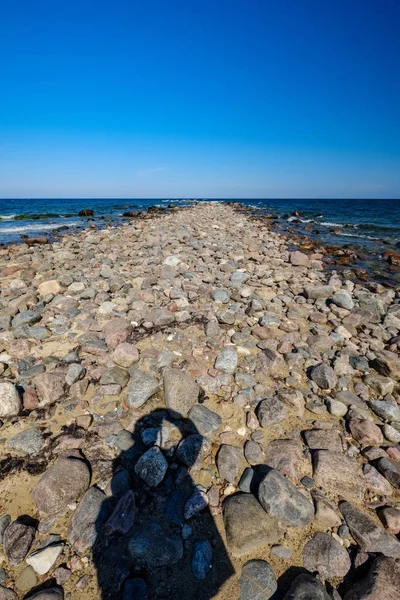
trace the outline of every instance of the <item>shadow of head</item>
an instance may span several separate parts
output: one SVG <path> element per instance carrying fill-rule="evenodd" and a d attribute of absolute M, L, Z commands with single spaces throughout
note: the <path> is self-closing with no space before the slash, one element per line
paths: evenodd
<path fill-rule="evenodd" d="M 147 415 L 137 422 L 131 439 L 114 461 L 112 478 L 106 489 L 106 496 L 96 488 L 91 488 L 102 501 L 97 510 L 95 541 L 93 547 L 93 560 L 97 571 L 98 583 L 102 599 L 170 599 L 183 597 L 204 600 L 212 598 L 233 573 L 233 569 L 210 508 L 207 490 L 213 483 L 214 474 L 207 466 L 210 460 L 211 446 L 207 438 L 201 435 L 192 421 L 178 415 L 170 416 L 167 411 L 159 410 Z M 74 547 L 79 551 L 80 544 L 79 533 Z"/>

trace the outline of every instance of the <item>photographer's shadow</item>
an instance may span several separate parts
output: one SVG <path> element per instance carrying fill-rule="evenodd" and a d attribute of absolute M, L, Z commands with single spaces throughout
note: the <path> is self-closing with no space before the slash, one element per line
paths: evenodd
<path fill-rule="evenodd" d="M 190 419 L 172 419 L 166 410 L 158 410 L 144 417 L 136 424 L 132 447 L 120 454 L 114 462 L 112 479 L 107 490 L 108 498 L 96 524 L 97 539 L 93 549 L 93 556 L 102 600 L 168 600 L 207 600 L 213 598 L 234 572 L 223 541 L 219 533 L 201 487 L 196 487 L 189 471 L 202 456 L 203 444 L 210 444 L 198 431 Z"/>

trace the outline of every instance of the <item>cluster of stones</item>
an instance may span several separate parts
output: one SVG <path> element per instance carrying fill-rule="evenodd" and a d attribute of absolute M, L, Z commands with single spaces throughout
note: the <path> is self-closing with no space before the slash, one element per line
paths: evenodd
<path fill-rule="evenodd" d="M 0 599 L 33 598 L 43 600 L 83 597 L 109 598 L 99 584 L 108 546 L 121 549 L 112 575 L 113 599 L 172 598 L 177 573 L 181 573 L 187 597 L 212 598 L 269 599 L 278 591 L 285 600 L 380 600 L 400 597 L 400 392 L 400 291 L 372 283 L 362 286 L 323 271 L 322 255 L 289 251 L 283 239 L 261 222 L 251 221 L 225 204 L 200 204 L 181 211 L 100 231 L 88 230 L 39 247 L 13 246 L 0 250 L 1 290 L 0 330 L 1 506 L 0 521 Z M 231 570 L 225 581 L 218 581 L 221 559 L 218 538 L 222 541 Z M 24 489 L 30 516 L 19 514 L 20 501 L 11 491 Z M 283 579 L 282 590 L 276 581 L 293 567 L 302 567 L 302 575 Z M 203 526 L 207 514 L 215 526 Z"/>

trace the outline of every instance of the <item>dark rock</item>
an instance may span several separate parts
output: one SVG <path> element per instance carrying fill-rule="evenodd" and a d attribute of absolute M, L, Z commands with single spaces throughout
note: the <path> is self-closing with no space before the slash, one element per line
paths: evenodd
<path fill-rule="evenodd" d="M 258 491 L 258 498 L 262 506 L 267 513 L 282 520 L 289 525 L 296 527 L 303 527 L 309 524 L 314 518 L 314 506 L 295 486 L 275 469 L 271 469 L 264 477 L 260 484 Z"/>
<path fill-rule="evenodd" d="M 323 579 L 328 579 L 336 577 L 341 578 L 345 577 L 351 566 L 351 561 L 348 553 L 344 547 L 328 533 L 317 532 L 314 537 L 305 544 L 303 551 L 303 563 L 305 568 L 311 572 L 318 572 Z"/>
<path fill-rule="evenodd" d="M 276 424 L 284 420 L 286 416 L 286 409 L 284 404 L 276 397 L 266 398 L 260 402 L 257 408 L 257 416 L 261 426 L 262 427 L 266 428 Z"/>
<path fill-rule="evenodd" d="M 83 217 L 94 216 L 94 211 L 91 209 L 83 209 L 78 212 L 78 216 Z"/>
<path fill-rule="evenodd" d="M 41 433 L 37 429 L 31 428 L 33 429 L 27 429 L 17 434 L 8 440 L 7 445 L 10 449 L 20 453 L 26 455 L 34 454 L 40 451 L 43 445 L 43 437 Z"/>
<path fill-rule="evenodd" d="M 307 574 L 301 574 L 294 580 L 283 600 L 331 600 L 331 598 L 319 582 L 313 577 Z"/>
<path fill-rule="evenodd" d="M 146 567 L 151 568 L 171 565 L 181 560 L 183 553 L 183 548 L 181 538 L 176 535 L 170 535 L 164 531 L 158 523 L 150 522 L 141 525 L 131 538 L 128 544 L 130 553 L 132 557 L 137 563 Z"/>
<path fill-rule="evenodd" d="M 150 487 L 155 487 L 159 485 L 163 479 L 168 468 L 168 463 L 159 447 L 155 446 L 151 448 L 140 457 L 135 466 L 135 471 L 145 482 Z"/>
<path fill-rule="evenodd" d="M 394 488 L 399 489 L 400 487 L 400 463 L 394 460 L 387 458 L 383 457 L 378 460 L 377 465 L 379 470 L 382 474 L 390 483 Z"/>
<path fill-rule="evenodd" d="M 125 582 L 124 590 L 123 593 L 122 600 L 147 600 L 147 595 L 146 584 L 144 580 L 139 578 L 137 579 L 130 579 Z"/>
<path fill-rule="evenodd" d="M 122 535 L 127 534 L 133 526 L 136 514 L 135 496 L 133 490 L 128 490 L 119 500 L 111 515 L 105 525 L 103 531 L 105 536 Z"/>
<path fill-rule="evenodd" d="M 90 487 L 84 495 L 78 507 L 74 513 L 68 529 L 68 540 L 74 547 L 76 551 L 83 553 L 93 547 L 100 532 L 109 515 L 109 509 L 106 496 L 98 487 Z"/>
<path fill-rule="evenodd" d="M 240 600 L 269 600 L 277 589 L 277 582 L 272 568 L 266 561 L 260 560 L 251 560 L 244 564 L 239 580 L 240 588 Z"/>
<path fill-rule="evenodd" d="M 25 524 L 17 520 L 10 523 L 3 533 L 3 549 L 7 559 L 11 565 L 18 565 L 24 560 L 33 542 L 35 535 L 35 531 L 34 527 Z"/>
<path fill-rule="evenodd" d="M 315 429 L 311 430 L 305 430 L 303 434 L 308 447 L 313 450 L 331 450 L 335 452 L 343 452 L 343 444 L 342 439 L 338 431 L 334 430 Z"/>
<path fill-rule="evenodd" d="M 328 365 L 322 363 L 310 369 L 310 378 L 322 389 L 332 389 L 336 387 L 337 381 L 337 376 L 334 370 Z"/>
<path fill-rule="evenodd" d="M 398 600 L 399 594 L 400 566 L 398 562 L 391 558 L 380 556 L 373 561 L 365 577 L 357 580 L 353 587 L 345 593 L 344 600 Z"/>
<path fill-rule="evenodd" d="M 206 578 L 212 567 L 212 558 L 213 554 L 211 544 L 207 541 L 199 541 L 195 543 L 194 551 L 192 559 L 192 571 L 196 579 L 202 580 Z"/>

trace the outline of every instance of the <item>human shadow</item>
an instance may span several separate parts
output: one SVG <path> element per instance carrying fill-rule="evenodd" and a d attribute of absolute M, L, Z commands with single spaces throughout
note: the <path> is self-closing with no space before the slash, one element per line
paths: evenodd
<path fill-rule="evenodd" d="M 167 600 L 182 599 L 205 600 L 213 598 L 234 572 L 232 565 L 210 509 L 206 502 L 205 488 L 195 484 L 190 472 L 196 470 L 203 456 L 207 439 L 200 435 L 193 422 L 185 418 L 172 418 L 166 410 L 157 410 L 139 420 L 136 425 L 130 448 L 122 452 L 114 461 L 112 479 L 107 488 L 107 496 L 96 523 L 96 540 L 92 553 L 102 600 Z"/>

